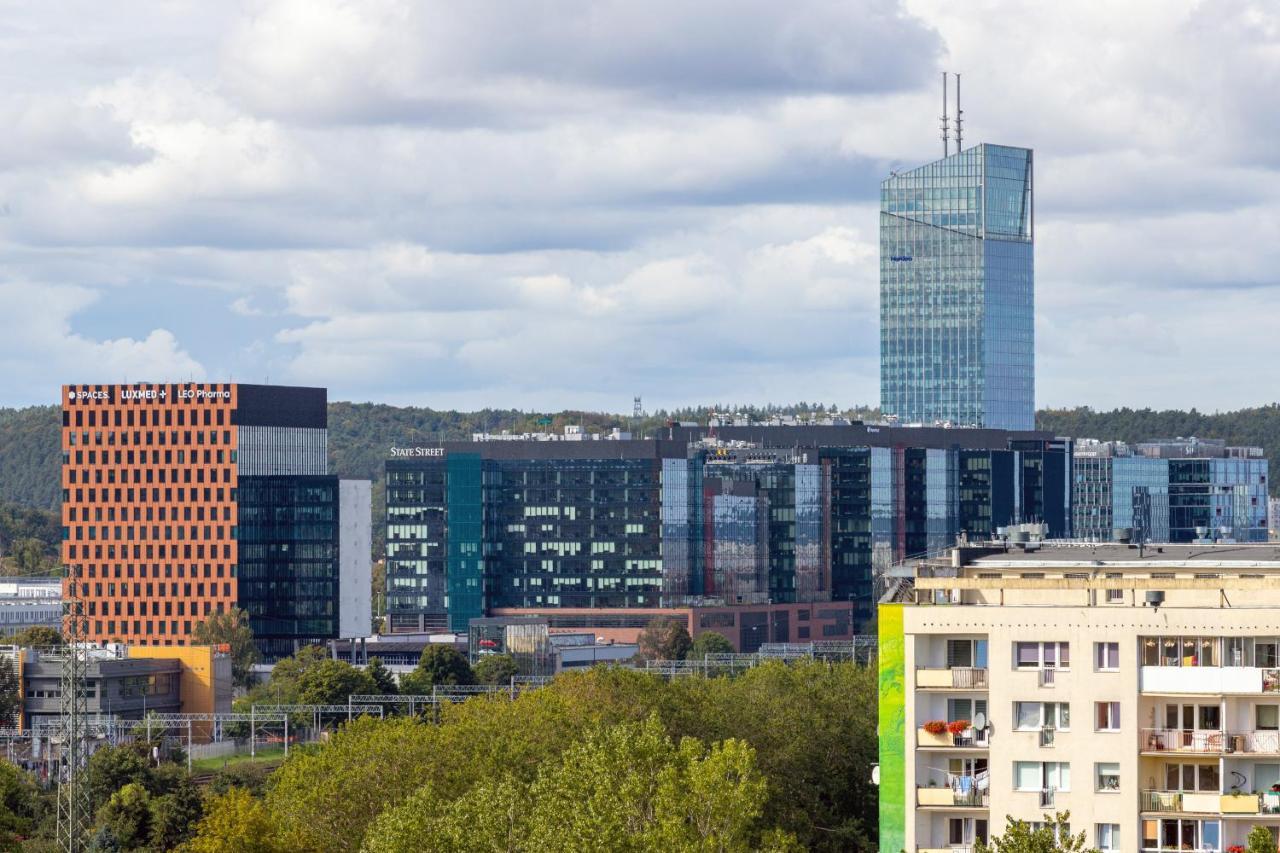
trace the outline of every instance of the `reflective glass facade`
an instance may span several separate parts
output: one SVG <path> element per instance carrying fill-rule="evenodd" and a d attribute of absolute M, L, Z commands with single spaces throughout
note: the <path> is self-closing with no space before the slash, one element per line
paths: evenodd
<path fill-rule="evenodd" d="M 1149 542 L 1188 543 L 1202 538 L 1234 540 L 1240 542 L 1263 542 L 1268 540 L 1267 478 L 1269 471 L 1268 460 L 1259 456 L 1204 458 L 1162 458 L 1132 455 L 1128 456 L 1083 455 L 1075 459 L 1073 500 L 1076 536 L 1093 541 L 1112 541 L 1117 529 L 1130 529 L 1133 535 Z"/>
<path fill-rule="evenodd" d="M 1198 537 L 1196 528 L 1205 528 L 1211 536 L 1245 542 L 1254 541 L 1267 541 L 1267 492 L 1268 460 L 1259 458 L 1214 458 L 1210 459 L 1169 459 L 1169 520 L 1170 542 L 1190 542 Z"/>
<path fill-rule="evenodd" d="M 1102 542 L 1113 541 L 1116 529 L 1131 528 L 1134 537 L 1147 542 L 1170 542 L 1169 519 L 1169 460 L 1140 457 L 1077 457 L 1074 464 L 1075 488 L 1073 507 L 1076 538 Z"/>
<path fill-rule="evenodd" d="M 984 144 L 910 171 L 895 174 L 881 184 L 881 410 L 908 423 L 944 422 L 1021 430 L 1034 427 L 1034 355 L 1032 151 Z"/>
<path fill-rule="evenodd" d="M 240 606 L 246 610 L 255 640 L 265 660 L 292 655 L 299 647 L 324 642 L 338 636 L 339 531 L 338 526 L 339 479 L 332 476 L 247 476 L 239 479 L 239 565 L 238 569 Z"/>
<path fill-rule="evenodd" d="M 730 604 L 854 602 L 854 618 L 865 622 L 873 617 L 876 572 L 910 556 L 939 552 L 963 533 L 982 540 L 1011 522 L 1044 521 L 1058 538 L 1071 532 L 1070 441 L 992 431 L 887 429 L 883 432 L 858 428 L 814 435 L 782 429 L 762 436 L 708 443 L 700 438 L 632 441 L 455 443 L 440 448 L 440 455 L 387 461 L 387 606 L 392 631 L 447 629 L 498 609 L 631 608 Z M 963 440 L 989 447 L 958 446 Z"/>

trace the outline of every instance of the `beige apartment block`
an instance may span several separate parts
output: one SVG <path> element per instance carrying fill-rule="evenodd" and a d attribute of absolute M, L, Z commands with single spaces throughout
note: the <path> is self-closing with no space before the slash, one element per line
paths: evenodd
<path fill-rule="evenodd" d="M 1243 842 L 1254 825 L 1264 825 L 1280 843 L 1280 548 L 1272 545 L 1091 545 L 1030 542 L 956 548 L 940 559 L 917 562 L 880 608 L 880 849 L 935 853 L 971 850 L 976 841 L 1003 832 L 1007 816 L 1036 823 L 1048 813 L 1070 811 L 1070 829 L 1103 851 L 1224 851 Z"/>

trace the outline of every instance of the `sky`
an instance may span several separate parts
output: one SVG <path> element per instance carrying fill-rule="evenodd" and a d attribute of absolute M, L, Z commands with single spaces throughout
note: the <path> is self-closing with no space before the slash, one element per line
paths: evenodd
<path fill-rule="evenodd" d="M 966 145 L 986 141 L 1035 149 L 1037 405 L 1145 406 L 1218 410 L 1271 403 L 1280 336 L 1280 6 L 1272 0 L 1079 0 L 1073 3 L 918 0 L 468 0 L 464 3 L 384 0 L 172 0 L 36 3 L 0 0 L 0 406 L 56 403 L 62 382 L 223 380 L 328 386 L 331 399 L 456 408 L 629 410 L 637 394 L 647 410 L 693 404 L 816 401 L 843 407 L 878 403 L 878 183 L 890 172 L 940 157 L 941 71 L 962 72 Z"/>

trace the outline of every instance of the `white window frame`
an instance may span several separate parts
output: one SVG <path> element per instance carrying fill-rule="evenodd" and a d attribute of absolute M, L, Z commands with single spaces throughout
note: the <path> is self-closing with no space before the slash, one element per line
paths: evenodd
<path fill-rule="evenodd" d="M 1119 671 L 1119 643 L 1110 641 L 1094 642 L 1094 665 L 1095 671 L 1102 672 L 1112 672 Z M 1106 661 L 1112 648 L 1114 648 L 1116 662 L 1114 666 L 1107 665 Z"/>
<path fill-rule="evenodd" d="M 1112 823 L 1095 824 L 1095 843 L 1099 850 L 1108 853 L 1112 851 L 1119 851 L 1120 825 Z"/>
<path fill-rule="evenodd" d="M 1070 793 L 1070 762 L 1064 762 L 1014 761 L 1014 790 L 1026 792 L 1037 792 L 1045 790 L 1051 790 Z M 1019 765 L 1034 765 L 1038 770 L 1037 774 L 1039 781 L 1037 787 L 1025 788 L 1017 788 L 1019 777 Z M 1051 772 L 1055 773 L 1060 784 L 1064 778 L 1064 770 L 1066 785 L 1049 785 L 1048 780 Z"/>
<path fill-rule="evenodd" d="M 1121 724 L 1120 720 L 1121 712 L 1121 703 L 1116 701 L 1101 701 L 1094 703 L 1095 709 L 1094 719 L 1095 725 L 1095 731 L 1103 733 L 1117 732 L 1121 730 Z M 1097 727 L 1097 723 L 1099 716 L 1098 711 L 1101 706 L 1107 706 L 1108 727 Z"/>
<path fill-rule="evenodd" d="M 1119 762 L 1096 762 L 1094 765 L 1094 790 L 1098 793 L 1117 793 L 1121 790 L 1120 779 L 1120 766 Z M 1115 787 L 1103 787 L 1103 781 L 1104 777 L 1114 777 L 1115 781 Z M 1104 768 L 1111 768 L 1114 767 L 1114 773 L 1108 772 L 1104 773 Z"/>
<path fill-rule="evenodd" d="M 1068 641 L 1031 642 L 1027 641 L 1015 641 L 1013 652 L 1013 666 L 1015 670 L 1027 671 L 1050 669 L 1070 671 L 1070 645 Z M 1021 665 L 1018 653 L 1019 647 L 1025 645 L 1036 646 L 1037 658 L 1035 664 Z M 1049 647 L 1053 649 L 1053 664 L 1046 665 L 1046 651 Z M 1064 650 L 1066 654 L 1067 660 L 1066 666 L 1062 663 Z"/>
<path fill-rule="evenodd" d="M 1070 702 L 1053 702 L 1031 701 L 1029 702 L 1015 702 L 1013 719 L 1015 731 L 1037 731 L 1047 727 L 1060 731 L 1069 732 L 1071 728 L 1070 723 Z M 1030 726 L 1023 726 L 1020 722 L 1021 718 L 1020 707 L 1025 705 L 1030 706 L 1037 706 L 1039 710 L 1038 722 Z M 1048 706 L 1053 706 L 1053 714 L 1048 713 Z M 1063 723 L 1065 715 L 1065 726 Z"/>

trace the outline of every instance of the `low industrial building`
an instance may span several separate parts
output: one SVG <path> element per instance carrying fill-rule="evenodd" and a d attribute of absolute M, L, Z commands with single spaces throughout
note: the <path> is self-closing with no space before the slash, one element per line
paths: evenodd
<path fill-rule="evenodd" d="M 131 720 L 144 718 L 148 713 L 182 713 L 205 714 L 230 712 L 232 696 L 231 659 L 223 650 L 209 646 L 161 647 L 131 647 L 113 646 L 87 648 L 80 653 L 86 655 L 86 704 L 89 715 Z M 17 664 L 23 695 L 22 718 L 14 722 L 23 729 L 56 724 L 61 714 L 63 661 L 68 649 L 22 649 L 7 646 L 0 654 L 12 664 Z"/>
<path fill-rule="evenodd" d="M 62 595 L 61 580 L 56 578 L 24 578 L 0 581 L 0 636 L 10 636 L 31 627 L 50 627 L 56 630 L 61 628 Z"/>

